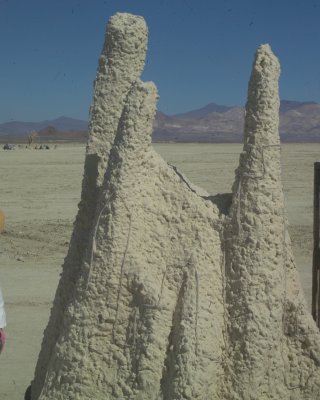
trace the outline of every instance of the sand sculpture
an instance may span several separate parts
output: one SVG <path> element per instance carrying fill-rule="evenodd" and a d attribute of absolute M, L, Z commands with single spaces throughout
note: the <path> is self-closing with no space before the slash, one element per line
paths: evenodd
<path fill-rule="evenodd" d="M 280 65 L 267 44 L 257 50 L 250 79 L 246 109 L 244 146 L 232 191 L 232 203 L 230 207 L 230 196 L 209 196 L 194 186 L 155 152 L 151 145 L 152 124 L 156 108 L 157 92 L 153 83 L 143 83 L 139 78 L 145 59 L 147 31 L 143 18 L 125 14 L 116 14 L 109 21 L 105 45 L 100 59 L 91 114 L 90 136 L 87 147 L 81 200 L 71 242 L 48 325 L 46 329 L 31 391 L 32 400 L 112 399 L 149 400 L 155 399 L 250 400 L 274 399 L 307 400 L 320 398 L 320 334 L 307 309 L 292 256 L 282 189 L 280 161 L 278 80 Z"/>

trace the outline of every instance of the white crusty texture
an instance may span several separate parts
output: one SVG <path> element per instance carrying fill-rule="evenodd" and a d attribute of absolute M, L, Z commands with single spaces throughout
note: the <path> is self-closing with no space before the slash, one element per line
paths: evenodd
<path fill-rule="evenodd" d="M 143 25 L 141 18 L 118 14 L 109 23 L 107 41 L 108 65 L 112 68 L 103 74 L 103 62 L 97 78 L 83 184 L 82 198 L 69 251 L 48 326 L 45 333 L 31 394 L 33 400 L 121 400 L 315 400 L 320 398 L 320 336 L 316 326 L 307 310 L 299 284 L 288 235 L 281 179 L 278 125 L 279 102 L 278 91 L 279 64 L 268 45 L 261 46 L 257 51 L 249 86 L 245 131 L 245 142 L 232 194 L 233 198 L 228 217 L 218 210 L 228 210 L 228 195 L 210 197 L 196 188 L 173 167 L 164 162 L 151 146 L 151 136 L 156 107 L 157 93 L 154 84 L 141 82 L 131 69 L 133 60 L 142 60 L 142 51 L 134 55 L 133 36 L 142 34 L 134 29 Z M 113 70 L 113 62 L 120 67 Z"/>
<path fill-rule="evenodd" d="M 86 170 L 87 175 L 94 172 L 87 180 L 94 179 L 97 186 L 101 186 L 107 165 L 109 154 L 114 141 L 119 120 L 124 104 L 124 102 L 132 83 L 139 78 L 144 66 L 147 46 L 147 27 L 143 18 L 125 13 L 118 13 L 110 18 L 107 28 L 105 42 L 103 50 L 99 60 L 99 66 L 94 87 L 94 95 L 93 104 L 91 108 L 90 133 L 87 148 L 87 155 L 96 155 L 98 158 L 98 166 L 97 171 Z"/>
<path fill-rule="evenodd" d="M 224 239 L 226 282 L 226 299 L 229 317 L 228 326 L 228 336 L 227 369 L 229 373 L 225 397 L 229 399 L 286 399 L 295 400 L 320 399 L 320 371 L 319 367 L 320 355 L 319 349 L 320 335 L 308 312 L 298 282 L 298 276 L 294 265 L 287 228 L 287 224 L 281 180 L 280 155 L 280 144 L 278 131 L 279 111 L 278 81 L 280 70 L 279 63 L 268 45 L 262 45 L 257 51 L 248 90 L 248 101 L 246 107 L 244 150 L 240 157 L 240 165 L 236 173 L 236 179 L 233 189 L 233 201 Z"/>
<path fill-rule="evenodd" d="M 223 333 L 225 329 L 221 263 L 222 253 L 220 244 L 221 220 L 217 207 L 197 195 L 151 148 L 151 133 L 157 95 L 153 84 L 138 82 L 131 89 L 123 112 L 95 216 L 94 238 L 73 299 L 69 304 L 59 339 L 49 365 L 41 399 L 161 399 L 217 399 L 223 370 L 221 362 L 225 347 Z"/>
<path fill-rule="evenodd" d="M 75 223 L 68 254 L 65 260 L 62 274 L 56 294 L 48 325 L 45 331 L 41 351 L 36 368 L 35 377 L 32 386 L 33 398 L 38 398 L 46 375 L 46 369 L 61 328 L 61 324 L 65 308 L 73 294 L 74 287 L 80 272 L 80 266 L 83 261 L 84 251 L 87 247 L 90 240 L 89 234 L 92 228 L 92 222 L 100 189 L 107 164 L 111 147 L 112 147 L 125 100 L 132 83 L 139 77 L 144 66 L 147 44 L 147 29 L 144 18 L 124 13 L 118 13 L 110 18 L 107 28 L 105 41 L 100 59 L 94 87 L 94 94 L 89 131 L 89 137 L 86 154 L 81 200 L 77 217 Z"/>

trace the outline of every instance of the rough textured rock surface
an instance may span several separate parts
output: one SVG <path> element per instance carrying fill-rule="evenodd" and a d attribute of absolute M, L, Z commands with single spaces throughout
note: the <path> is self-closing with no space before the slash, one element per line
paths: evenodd
<path fill-rule="evenodd" d="M 141 82 L 138 78 L 143 62 L 145 43 L 134 44 L 135 25 L 141 36 L 146 37 L 141 18 L 118 13 L 109 24 L 106 44 L 108 64 L 113 65 L 113 57 L 118 60 L 120 71 L 128 71 L 124 76 L 111 68 L 105 71 L 100 63 L 96 87 L 84 175 L 82 197 L 71 243 L 48 326 L 46 330 L 31 392 L 32 400 L 112 399 L 161 400 L 195 399 L 208 400 L 283 400 L 318 399 L 320 395 L 320 335 L 308 311 L 301 292 L 290 246 L 281 181 L 278 117 L 279 107 L 278 90 L 279 64 L 268 45 L 261 46 L 257 51 L 249 87 L 245 129 L 245 143 L 233 190 L 230 211 L 228 196 L 209 196 L 193 186 L 176 168 L 168 165 L 151 147 L 151 133 L 156 107 L 157 93 L 154 84 Z"/>
<path fill-rule="evenodd" d="M 226 298 L 229 318 L 228 323 L 228 348 L 227 359 L 231 361 L 228 366 L 229 385 L 227 391 L 229 399 L 317 399 L 320 394 L 320 335 L 309 313 L 299 285 L 298 274 L 294 264 L 287 227 L 287 223 L 281 179 L 280 152 L 280 144 L 278 131 L 279 111 L 278 81 L 280 70 L 279 64 L 268 45 L 263 45 L 257 51 L 248 90 L 248 100 L 246 108 L 244 147 L 233 188 L 233 201 L 227 221 L 224 240 L 226 283 Z"/>
<path fill-rule="evenodd" d="M 77 217 L 75 223 L 68 254 L 65 260 L 61 279 L 56 294 L 48 325 L 46 329 L 36 369 L 35 378 L 32 384 L 33 397 L 38 398 L 42 388 L 50 358 L 61 328 L 62 320 L 65 309 L 70 299 L 73 295 L 74 286 L 78 279 L 83 258 L 90 239 L 90 234 L 98 196 L 108 161 L 110 151 L 112 147 L 125 100 L 132 83 L 139 77 L 143 68 L 146 54 L 147 42 L 147 28 L 143 18 L 124 13 L 118 13 L 111 17 L 108 24 L 105 41 L 99 63 L 97 74 L 94 86 L 94 95 L 93 104 L 90 111 L 91 117 L 89 129 L 89 138 L 87 146 L 81 200 Z"/>

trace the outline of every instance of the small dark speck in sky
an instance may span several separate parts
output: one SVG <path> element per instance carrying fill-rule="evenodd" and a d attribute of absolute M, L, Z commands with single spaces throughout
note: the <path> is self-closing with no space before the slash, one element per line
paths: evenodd
<path fill-rule="evenodd" d="M 252 20 L 249 25 L 249 26 L 253 26 L 254 22 Z"/>

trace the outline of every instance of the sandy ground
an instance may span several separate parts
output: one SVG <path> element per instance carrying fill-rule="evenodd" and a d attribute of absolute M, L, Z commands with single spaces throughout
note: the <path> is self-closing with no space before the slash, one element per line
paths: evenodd
<path fill-rule="evenodd" d="M 6 232 L 0 236 L 0 282 L 5 299 L 8 325 L 7 330 L 7 348 L 0 358 L 0 400 L 16 400 L 23 399 L 24 391 L 32 378 L 41 343 L 43 330 L 47 322 L 50 308 L 58 281 L 62 263 L 67 251 L 73 223 L 80 194 L 85 149 L 83 145 L 63 145 L 54 150 L 40 151 L 21 149 L 14 151 L 0 151 L 1 186 L 0 207 L 5 213 L 7 225 Z M 282 146 L 283 181 L 290 225 L 290 232 L 294 248 L 294 252 L 302 283 L 309 305 L 311 300 L 312 237 L 313 203 L 313 163 L 319 160 L 320 144 L 287 144 Z M 191 181 L 204 188 L 211 194 L 230 192 L 239 156 L 242 146 L 234 144 L 154 144 L 156 150 L 169 162 L 177 166 Z"/>

